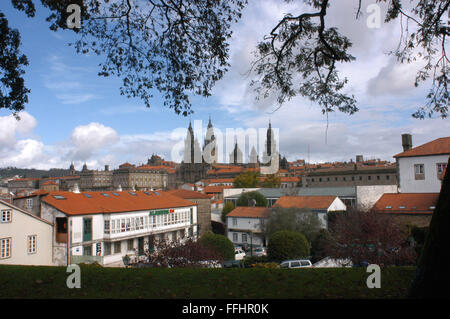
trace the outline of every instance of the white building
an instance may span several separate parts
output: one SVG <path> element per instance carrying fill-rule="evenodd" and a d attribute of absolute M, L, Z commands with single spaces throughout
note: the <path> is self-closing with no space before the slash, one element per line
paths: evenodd
<path fill-rule="evenodd" d="M 331 212 L 339 212 L 346 211 L 347 207 L 339 197 L 335 196 L 281 196 L 276 202 L 273 207 L 278 208 L 292 208 L 305 210 L 310 211 L 317 214 L 323 228 L 328 228 L 327 214 Z"/>
<path fill-rule="evenodd" d="M 394 156 L 397 160 L 399 180 L 399 192 L 404 193 L 440 193 L 443 171 L 447 165 L 450 154 L 450 137 L 440 138 L 419 146 L 413 148 L 411 135 L 407 134 L 402 134 L 402 142 L 404 151 Z"/>
<path fill-rule="evenodd" d="M 52 265 L 52 250 L 53 224 L 36 216 L 9 203 L 0 200 L 0 264 L 31 265 Z"/>
<path fill-rule="evenodd" d="M 42 218 L 54 224 L 55 228 L 53 240 L 53 263 L 57 265 L 65 265 L 82 262 L 97 262 L 103 265 L 122 265 L 122 258 L 126 255 L 136 256 L 143 255 L 145 251 L 153 248 L 148 246 L 150 236 L 155 235 L 157 239 L 163 237 L 169 240 L 182 240 L 197 237 L 197 204 L 187 200 L 165 193 L 145 191 L 134 191 L 110 192 L 85 192 L 81 193 L 63 192 L 52 192 L 42 200 L 41 214 Z"/>
<path fill-rule="evenodd" d="M 263 225 L 270 215 L 270 208 L 262 207 L 244 207 L 241 206 L 237 207 L 227 215 L 227 237 L 236 245 L 245 245 L 253 247 L 266 246 L 267 242 L 263 234 Z"/>

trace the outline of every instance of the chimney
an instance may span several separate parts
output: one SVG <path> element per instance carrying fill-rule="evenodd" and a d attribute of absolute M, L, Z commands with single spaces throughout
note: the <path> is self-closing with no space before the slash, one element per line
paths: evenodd
<path fill-rule="evenodd" d="M 407 151 L 411 149 L 412 147 L 412 138 L 411 134 L 402 134 L 402 141 L 403 151 Z"/>

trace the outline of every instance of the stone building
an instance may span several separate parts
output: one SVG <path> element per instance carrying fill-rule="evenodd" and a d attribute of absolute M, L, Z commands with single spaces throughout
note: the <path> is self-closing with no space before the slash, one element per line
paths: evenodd
<path fill-rule="evenodd" d="M 185 143 L 183 160 L 177 172 L 179 180 L 186 183 L 194 183 L 207 177 L 207 172 L 211 166 L 211 164 L 206 162 L 202 155 L 202 150 L 197 138 L 195 138 L 191 122 L 190 121 L 187 133 Z M 215 141 L 212 124 L 210 119 L 208 126 L 207 136 L 205 140 L 205 147 L 209 147 L 205 150 L 211 150 L 210 155 L 215 155 L 208 157 L 210 161 L 217 161 L 217 152 L 215 152 Z"/>
<path fill-rule="evenodd" d="M 127 163 L 125 163 L 119 166 L 119 169 L 114 170 L 113 175 L 113 189 L 132 190 L 170 189 L 175 187 L 175 169 L 173 168 L 161 165 L 156 166 L 148 165 L 137 166 Z"/>
<path fill-rule="evenodd" d="M 83 191 L 101 191 L 112 190 L 113 180 L 113 172 L 109 170 L 109 166 L 105 164 L 105 168 L 103 171 L 99 170 L 89 170 L 86 164 L 84 164 L 81 172 L 80 173 L 80 189 Z"/>
<path fill-rule="evenodd" d="M 397 166 L 393 163 L 378 165 L 361 165 L 357 163 L 347 164 L 346 167 L 319 168 L 312 171 L 305 171 L 305 176 L 302 178 L 304 187 L 335 187 L 358 186 L 381 185 L 397 185 Z"/>
<path fill-rule="evenodd" d="M 170 194 L 193 202 L 197 204 L 198 232 L 200 236 L 207 232 L 211 230 L 211 197 L 206 194 L 195 191 L 181 189 L 171 190 L 166 192 Z"/>

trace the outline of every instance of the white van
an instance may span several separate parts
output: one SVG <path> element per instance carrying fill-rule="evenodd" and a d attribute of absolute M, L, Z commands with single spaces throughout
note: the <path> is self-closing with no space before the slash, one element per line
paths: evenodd
<path fill-rule="evenodd" d="M 236 247 L 235 250 L 235 260 L 243 260 L 246 255 L 246 253 L 240 248 Z"/>
<path fill-rule="evenodd" d="M 288 260 L 281 262 L 279 266 L 281 268 L 311 268 L 313 267 L 311 261 L 309 260 Z"/>

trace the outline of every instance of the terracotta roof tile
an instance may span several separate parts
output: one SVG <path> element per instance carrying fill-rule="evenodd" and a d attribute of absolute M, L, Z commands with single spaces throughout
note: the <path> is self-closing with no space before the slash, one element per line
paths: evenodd
<path fill-rule="evenodd" d="M 181 198 L 188 199 L 209 199 L 209 196 L 203 193 L 196 191 L 181 189 L 175 189 L 173 190 L 169 190 L 164 193 L 167 193 Z"/>
<path fill-rule="evenodd" d="M 154 192 L 137 191 L 133 192 L 124 191 L 120 192 L 104 191 L 106 192 L 84 192 L 80 193 L 66 192 L 50 192 L 42 201 L 56 208 L 67 215 L 82 215 L 108 213 L 114 213 L 147 210 L 194 206 L 196 204 L 192 202 L 170 194 L 166 192 L 162 192 L 158 195 Z M 54 196 L 63 196 L 65 199 L 58 199 Z M 133 196 L 131 193 L 137 194 Z M 106 194 L 107 196 L 101 195 Z"/>
<path fill-rule="evenodd" d="M 394 156 L 396 158 L 401 157 L 422 156 L 433 155 L 437 155 L 450 154 L 450 137 L 442 137 L 422 145 L 414 147 L 407 151 L 405 151 Z"/>
<path fill-rule="evenodd" d="M 404 214 L 432 214 L 439 195 L 439 193 L 397 193 L 395 194 L 383 194 L 379 200 L 375 204 L 371 210 L 381 213 Z"/>
<path fill-rule="evenodd" d="M 249 207 L 239 206 L 234 209 L 228 214 L 227 213 L 227 217 L 238 217 L 257 218 L 268 218 L 270 214 L 271 209 L 270 208 L 262 207 Z"/>
<path fill-rule="evenodd" d="M 229 189 L 234 187 L 232 186 L 207 186 L 204 188 L 204 192 L 207 193 L 219 193 L 223 192 L 223 189 Z"/>
<path fill-rule="evenodd" d="M 274 207 L 287 208 L 299 208 L 320 209 L 328 209 L 336 198 L 336 196 L 282 196 L 275 202 Z"/>

